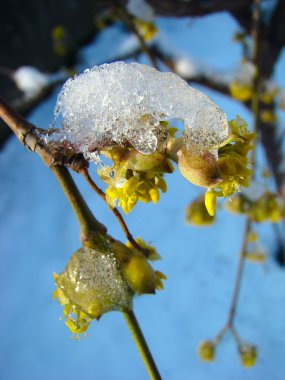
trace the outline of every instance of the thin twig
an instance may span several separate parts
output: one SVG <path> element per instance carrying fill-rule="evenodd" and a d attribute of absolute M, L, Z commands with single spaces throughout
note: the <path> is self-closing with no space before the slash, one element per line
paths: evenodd
<path fill-rule="evenodd" d="M 123 314 L 129 329 L 131 333 L 136 344 L 138 350 L 141 356 L 149 375 L 151 380 L 160 380 L 162 379 L 148 346 L 141 330 L 137 320 L 133 311 L 123 311 Z"/>
<path fill-rule="evenodd" d="M 260 75 L 260 59 L 259 55 L 260 47 L 259 49 L 260 41 L 260 0 L 254 0 L 253 7 L 253 18 L 252 33 L 253 49 L 252 62 L 255 68 L 255 74 L 253 80 L 253 93 L 252 102 L 251 106 L 254 117 L 253 125 L 255 134 L 259 133 L 258 132 L 260 120 L 260 88 L 261 84 Z M 251 160 L 252 166 L 254 169 L 255 161 L 255 148 L 252 151 Z M 253 179 L 255 176 L 255 170 L 253 170 Z"/>
<path fill-rule="evenodd" d="M 244 235 L 241 249 L 239 257 L 239 261 L 238 266 L 235 282 L 233 294 L 229 311 L 228 320 L 226 324 L 227 326 L 231 327 L 233 323 L 236 311 L 238 300 L 238 299 L 240 292 L 241 282 L 244 269 L 245 257 L 247 252 L 248 236 L 251 227 L 251 223 L 248 217 L 246 220 Z"/>
<path fill-rule="evenodd" d="M 119 211 L 116 207 L 112 208 L 111 209 L 111 210 L 117 219 L 126 237 L 130 242 L 134 248 L 135 248 L 141 252 L 146 256 L 150 255 L 149 254 L 148 250 L 140 246 L 133 237 L 128 228 L 123 218 L 123 217 Z M 98 187 L 89 174 L 87 168 L 82 168 L 80 172 L 90 186 L 97 195 L 108 205 L 108 204 L 105 193 Z"/>
<path fill-rule="evenodd" d="M 239 337 L 233 325 L 235 316 L 241 287 L 242 277 L 244 272 L 245 260 L 247 252 L 248 238 L 251 228 L 252 223 L 248 216 L 245 223 L 245 227 L 239 259 L 232 297 L 227 322 L 217 337 L 220 337 L 222 332 L 224 334 L 227 329 L 231 331 L 236 341 L 239 341 Z M 254 81 L 254 95 L 252 101 L 252 109 L 254 120 L 254 130 L 257 134 L 259 121 L 259 114 L 260 110 L 259 105 L 260 76 L 259 69 L 259 33 L 260 11 L 260 0 L 254 0 L 252 35 L 254 47 L 253 50 L 253 62 L 256 67 L 256 71 Z M 255 145 L 252 150 L 251 161 L 253 173 L 252 177 L 254 178 L 255 172 Z"/>

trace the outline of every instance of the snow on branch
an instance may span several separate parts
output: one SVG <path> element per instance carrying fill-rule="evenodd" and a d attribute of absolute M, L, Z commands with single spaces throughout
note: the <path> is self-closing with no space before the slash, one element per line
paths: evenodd
<path fill-rule="evenodd" d="M 86 154 L 113 143 L 122 144 L 126 141 L 132 145 L 138 151 L 144 154 L 153 153 L 157 147 L 160 131 L 160 122 L 175 118 L 184 120 L 185 126 L 185 137 L 190 144 L 205 149 L 218 145 L 227 138 L 228 130 L 226 116 L 210 98 L 199 91 L 191 87 L 183 80 L 175 74 L 160 72 L 148 66 L 136 63 L 127 64 L 123 62 L 117 62 L 95 67 L 74 78 L 67 81 L 59 95 L 55 111 L 56 119 L 61 113 L 63 117 L 62 128 L 53 137 L 70 141 L 72 145 L 77 145 L 80 151 Z"/>

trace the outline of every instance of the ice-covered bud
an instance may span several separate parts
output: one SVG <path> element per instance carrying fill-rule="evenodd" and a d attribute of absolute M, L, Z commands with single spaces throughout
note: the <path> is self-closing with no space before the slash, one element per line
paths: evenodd
<path fill-rule="evenodd" d="M 241 363 L 244 367 L 248 368 L 252 367 L 255 363 L 257 358 L 257 350 L 256 346 L 247 344 L 243 344 L 239 346 L 239 351 Z"/>
<path fill-rule="evenodd" d="M 206 340 L 206 341 L 201 342 L 198 348 L 198 353 L 201 360 L 206 361 L 213 361 L 215 358 L 215 346 L 214 342 L 210 340 Z"/>
<path fill-rule="evenodd" d="M 79 151 L 87 154 L 95 150 L 99 151 L 104 147 L 118 144 L 127 147 L 132 146 L 138 151 L 144 154 L 151 154 L 157 150 L 162 126 L 161 121 L 173 119 L 180 119 L 184 121 L 185 127 L 185 142 L 189 148 L 193 147 L 201 151 L 208 150 L 224 141 L 228 134 L 228 127 L 225 115 L 211 99 L 199 91 L 191 87 L 178 76 L 172 73 L 160 72 L 148 66 L 136 63 L 115 62 L 115 63 L 97 66 L 66 82 L 59 96 L 55 110 L 56 118 L 61 114 L 63 118 L 62 129 L 58 131 L 58 139 L 68 139 Z"/>
<path fill-rule="evenodd" d="M 87 327 L 91 320 L 95 318 L 98 319 L 103 314 L 112 310 L 124 310 L 132 308 L 132 301 L 133 293 L 123 275 L 120 263 L 114 254 L 111 249 L 107 250 L 99 247 L 98 249 L 84 247 L 76 251 L 72 256 L 65 269 L 60 275 L 55 277 L 57 288 L 54 294 L 54 298 L 58 297 L 59 301 L 64 307 L 64 314 L 66 318 L 66 323 L 73 333 L 79 333 L 83 331 L 85 326 Z"/>

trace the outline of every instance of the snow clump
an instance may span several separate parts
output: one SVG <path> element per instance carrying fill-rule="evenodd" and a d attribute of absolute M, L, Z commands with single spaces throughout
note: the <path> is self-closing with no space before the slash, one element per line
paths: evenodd
<path fill-rule="evenodd" d="M 100 152 L 101 148 L 114 144 L 122 144 L 129 143 L 138 151 L 144 154 L 151 154 L 157 149 L 160 121 L 175 119 L 182 119 L 185 125 L 184 138 L 188 147 L 204 150 L 214 148 L 227 138 L 228 132 L 228 126 L 225 114 L 210 98 L 199 91 L 189 86 L 185 81 L 175 74 L 162 72 L 143 64 L 135 63 L 114 62 L 85 70 L 81 75 L 67 81 L 60 92 L 55 109 L 56 120 L 61 113 L 63 118 L 62 127 L 57 133 L 60 140 L 67 140 L 86 156 L 90 156 L 91 152 Z"/>

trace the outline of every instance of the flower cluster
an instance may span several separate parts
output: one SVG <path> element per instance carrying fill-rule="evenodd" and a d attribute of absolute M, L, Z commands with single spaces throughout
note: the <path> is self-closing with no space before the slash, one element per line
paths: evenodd
<path fill-rule="evenodd" d="M 248 187 L 252 170 L 248 168 L 249 163 L 248 154 L 253 147 L 252 142 L 255 137 L 255 134 L 248 131 L 246 122 L 238 116 L 235 119 L 229 122 L 230 132 L 228 138 L 218 147 L 218 159 L 216 163 L 216 169 L 220 179 L 213 186 L 209 186 L 208 190 L 205 194 L 205 205 L 208 212 L 212 217 L 214 215 L 216 204 L 216 197 L 228 197 L 239 191 L 241 186 Z"/>
<path fill-rule="evenodd" d="M 226 205 L 229 211 L 238 214 L 247 215 L 251 221 L 260 223 L 262 222 L 269 221 L 273 223 L 277 223 L 281 219 L 285 217 L 285 205 L 283 201 L 275 194 L 269 191 L 265 191 L 258 199 L 250 199 L 246 194 L 240 193 L 234 196 L 231 201 L 227 201 Z"/>
<path fill-rule="evenodd" d="M 217 196 L 229 197 L 238 191 L 241 186 L 248 187 L 249 185 L 249 180 L 252 173 L 251 169 L 248 168 L 249 161 L 248 156 L 249 151 L 253 148 L 252 143 L 256 135 L 248 131 L 246 122 L 238 116 L 229 123 L 231 131 L 229 137 L 219 149 L 219 153 L 218 165 L 221 175 L 222 180 L 219 184 L 216 192 Z"/>
<path fill-rule="evenodd" d="M 171 173 L 173 168 L 169 160 L 158 152 L 148 155 L 140 153 L 133 149 L 127 150 L 120 147 L 113 147 L 113 148 L 102 150 L 102 154 L 104 154 L 113 161 L 113 167 L 104 167 L 98 171 L 99 176 L 108 186 L 106 190 L 106 196 L 108 203 L 112 208 L 116 206 L 116 201 L 122 209 L 126 215 L 131 211 L 138 201 L 145 203 L 152 202 L 156 204 L 160 197 L 160 190 L 164 193 L 167 191 L 167 186 L 163 176 L 164 173 Z"/>
<path fill-rule="evenodd" d="M 125 181 L 122 187 L 110 186 L 106 189 L 106 193 L 108 204 L 113 205 L 118 199 L 118 206 L 120 206 L 126 215 L 131 211 L 138 201 L 145 203 L 152 201 L 155 205 L 157 203 L 160 197 L 159 189 L 160 190 L 165 193 L 167 189 L 167 186 L 162 174 L 158 173 L 147 173 L 132 171 L 130 174 L 130 178 Z"/>

